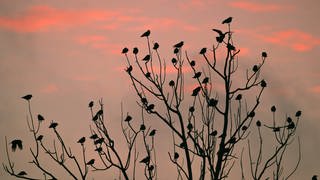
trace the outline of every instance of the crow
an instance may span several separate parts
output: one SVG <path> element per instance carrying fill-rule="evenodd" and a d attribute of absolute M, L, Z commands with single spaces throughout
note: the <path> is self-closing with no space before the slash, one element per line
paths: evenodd
<path fill-rule="evenodd" d="M 191 97 L 192 96 L 197 96 L 201 89 L 201 87 L 199 86 L 197 87 L 193 90 Z"/>
<path fill-rule="evenodd" d="M 222 21 L 222 24 L 230 24 L 232 21 L 232 17 L 228 17 L 228 18 Z"/>
<path fill-rule="evenodd" d="M 127 122 L 131 121 L 132 119 L 133 118 L 129 115 L 128 114 L 124 121 Z"/>
<path fill-rule="evenodd" d="M 97 134 L 93 134 L 88 138 L 93 139 L 97 139 L 98 137 L 98 135 Z"/>
<path fill-rule="evenodd" d="M 15 152 L 17 148 L 18 147 L 21 151 L 23 149 L 22 140 L 18 139 L 14 139 L 16 140 L 11 141 L 11 145 L 13 145 L 11 147 L 13 152 Z"/>
<path fill-rule="evenodd" d="M 93 100 L 92 102 L 91 100 L 88 105 L 89 108 L 92 108 L 94 104 Z"/>
<path fill-rule="evenodd" d="M 51 128 L 55 129 L 58 125 L 59 124 L 55 122 L 51 122 L 50 126 L 48 127 Z"/>
<path fill-rule="evenodd" d="M 37 118 L 39 122 L 40 120 L 40 122 L 44 120 L 45 120 L 43 116 L 39 114 L 38 114 Z"/>
<path fill-rule="evenodd" d="M 33 97 L 31 96 L 33 95 L 29 94 L 27 95 L 26 95 L 22 97 L 20 97 L 28 101 Z"/>
<path fill-rule="evenodd" d="M 85 141 L 86 140 L 85 137 L 80 138 L 77 142 L 78 143 L 83 144 Z"/>
<path fill-rule="evenodd" d="M 199 53 L 199 54 L 203 54 L 202 55 L 206 53 L 207 49 L 208 48 L 202 48 Z"/>
<path fill-rule="evenodd" d="M 150 30 L 148 30 L 142 34 L 141 37 L 148 37 L 150 34 L 151 33 Z"/>
<path fill-rule="evenodd" d="M 175 48 L 180 48 L 184 45 L 184 41 L 182 41 L 178 43 L 173 46 Z"/>
<path fill-rule="evenodd" d="M 139 162 L 142 163 L 149 164 L 150 160 L 150 156 L 148 156 L 144 158 Z"/>
<path fill-rule="evenodd" d="M 153 129 L 149 134 L 149 136 L 153 137 L 156 133 L 156 129 Z"/>
<path fill-rule="evenodd" d="M 87 165 L 93 165 L 95 161 L 95 159 L 92 159 L 85 164 Z"/>
<path fill-rule="evenodd" d="M 21 176 L 27 175 L 28 174 L 24 171 L 21 171 L 16 175 Z"/>
<path fill-rule="evenodd" d="M 129 49 L 125 47 L 124 49 L 123 47 L 122 54 L 126 54 L 129 50 Z"/>
<path fill-rule="evenodd" d="M 153 48 L 155 50 L 157 50 L 159 48 L 159 44 L 156 42 L 155 41 Z"/>
<path fill-rule="evenodd" d="M 43 137 L 43 135 L 39 135 L 36 139 L 38 141 L 42 141 Z"/>
<path fill-rule="evenodd" d="M 133 50 L 133 54 L 138 54 L 139 51 L 137 47 L 134 47 Z"/>

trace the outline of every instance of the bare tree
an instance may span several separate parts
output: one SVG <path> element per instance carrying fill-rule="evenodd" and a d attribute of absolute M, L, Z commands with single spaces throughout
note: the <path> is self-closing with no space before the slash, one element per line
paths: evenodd
<path fill-rule="evenodd" d="M 283 121 L 277 120 L 275 106 L 271 107 L 271 112 L 273 119 L 272 124 L 256 119 L 256 113 L 260 104 L 262 94 L 267 86 L 266 81 L 260 77 L 262 69 L 267 59 L 267 52 L 262 52 L 259 62 L 246 70 L 244 79 L 239 79 L 236 75 L 243 72 L 239 70 L 240 65 L 238 60 L 240 51 L 233 41 L 233 33 L 231 29 L 232 18 L 230 17 L 221 22 L 226 26 L 226 30 L 212 29 L 217 36 L 211 48 L 202 48 L 197 56 L 191 58 L 188 53 L 183 51 L 184 41 L 179 42 L 173 46 L 173 56 L 170 62 L 166 62 L 160 54 L 160 46 L 157 42 L 152 43 L 150 29 L 142 34 L 140 38 L 145 38 L 147 54 L 140 55 L 138 47 L 134 47 L 131 54 L 127 47 L 122 50 L 127 62 L 126 72 L 131 80 L 133 89 L 138 98 L 138 105 L 141 110 L 141 121 L 132 121 L 133 117 L 128 113 L 124 114 L 121 106 L 121 127 L 127 148 L 125 154 L 120 154 L 118 147 L 119 140 L 112 137 L 105 120 L 102 99 L 96 107 L 92 100 L 88 105 L 91 116 L 90 137 L 97 158 L 88 158 L 86 148 L 86 137 L 80 137 L 78 141 L 82 153 L 76 156 L 65 142 L 59 131 L 57 122 L 51 122 L 50 128 L 55 139 L 50 147 L 39 131 L 45 118 L 38 113 L 36 121 L 31 110 L 31 102 L 32 94 L 21 97 L 27 101 L 29 114 L 27 121 L 29 130 L 33 137 L 34 144 L 30 148 L 32 163 L 43 175 L 43 177 L 34 177 L 23 170 L 18 172 L 11 159 L 6 137 L 6 149 L 8 164 L 3 163 L 3 167 L 7 173 L 18 178 L 27 179 L 58 179 L 58 174 L 41 163 L 40 159 L 46 156 L 74 179 L 87 179 L 89 171 L 107 171 L 113 167 L 120 172 L 119 179 L 136 179 L 136 173 L 143 174 L 147 180 L 157 179 L 158 170 L 155 140 L 156 130 L 152 128 L 152 122 L 145 122 L 145 116 L 151 116 L 163 123 L 172 136 L 172 149 L 168 150 L 168 162 L 175 166 L 177 171 L 176 179 L 211 179 L 216 180 L 227 179 L 237 163 L 241 169 L 243 179 L 289 179 L 297 169 L 301 159 L 300 142 L 298 138 L 298 149 L 297 164 L 292 169 L 284 168 L 286 154 L 289 147 L 295 139 L 301 111 L 296 111 L 295 118 L 286 115 Z M 11 140 L 12 152 L 18 148 L 22 149 L 22 139 Z M 138 172 L 136 166 L 138 162 L 144 165 L 143 170 Z M 274 140 L 271 147 L 266 147 L 264 142 Z M 188 67 L 192 73 L 191 77 L 183 70 Z M 259 148 L 253 148 L 253 143 L 256 139 Z M 173 74 L 166 73 L 168 68 L 173 69 Z M 141 143 L 143 148 L 137 148 L 137 142 Z M 190 83 L 194 85 L 191 90 L 187 87 Z M 199 57 L 204 60 L 192 60 Z M 222 89 L 218 89 L 216 85 L 221 85 Z M 141 150 L 144 154 L 139 158 Z"/>

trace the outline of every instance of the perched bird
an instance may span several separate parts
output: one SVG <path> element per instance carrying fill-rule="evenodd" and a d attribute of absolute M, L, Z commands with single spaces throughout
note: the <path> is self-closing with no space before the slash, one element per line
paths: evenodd
<path fill-rule="evenodd" d="M 241 130 L 245 131 L 249 128 L 247 126 L 243 125 L 241 129 Z"/>
<path fill-rule="evenodd" d="M 318 180 L 317 176 L 318 177 L 317 175 L 313 175 L 312 178 L 312 180 Z"/>
<path fill-rule="evenodd" d="M 228 17 L 228 18 L 222 21 L 222 24 L 228 24 L 232 22 L 232 17 Z"/>
<path fill-rule="evenodd" d="M 260 86 L 264 88 L 268 85 L 267 84 L 265 80 L 261 80 L 260 85 L 262 85 Z"/>
<path fill-rule="evenodd" d="M 98 118 L 98 115 L 94 115 L 96 116 L 93 116 L 92 120 L 94 121 L 98 120 L 99 116 Z"/>
<path fill-rule="evenodd" d="M 131 72 L 133 68 L 131 65 L 126 69 L 126 72 L 131 73 Z"/>
<path fill-rule="evenodd" d="M 102 144 L 104 142 L 104 138 L 100 138 L 94 141 L 95 146 L 96 145 L 98 144 Z"/>
<path fill-rule="evenodd" d="M 195 66 L 195 61 L 192 60 L 190 63 L 190 64 L 192 67 Z"/>
<path fill-rule="evenodd" d="M 28 101 L 33 97 L 31 96 L 33 95 L 29 94 L 27 95 L 26 95 L 22 97 L 20 97 Z"/>
<path fill-rule="evenodd" d="M 157 50 L 159 48 L 159 44 L 156 42 L 155 41 L 153 48 L 155 50 Z"/>
<path fill-rule="evenodd" d="M 149 164 L 150 160 L 150 156 L 148 156 L 144 158 L 139 162 L 142 163 Z"/>
<path fill-rule="evenodd" d="M 143 124 L 140 125 L 140 130 L 143 131 L 146 129 L 146 126 Z"/>
<path fill-rule="evenodd" d="M 169 86 L 173 87 L 175 84 L 176 83 L 172 80 L 170 80 L 169 85 Z"/>
<path fill-rule="evenodd" d="M 145 105 L 149 104 L 148 103 L 147 99 L 145 98 L 141 98 L 141 102 Z"/>
<path fill-rule="evenodd" d="M 98 135 L 97 134 L 93 134 L 88 138 L 93 139 L 97 139 L 98 137 Z"/>
<path fill-rule="evenodd" d="M 125 47 L 124 49 L 123 47 L 122 54 L 126 54 L 129 50 L 129 49 Z"/>
<path fill-rule="evenodd" d="M 152 165 L 151 164 L 148 168 L 149 171 L 153 171 L 154 170 L 154 166 Z"/>
<path fill-rule="evenodd" d="M 174 48 L 174 54 L 175 54 L 179 53 L 179 48 Z"/>
<path fill-rule="evenodd" d="M 262 52 L 262 54 L 261 54 L 263 58 L 266 58 L 267 57 L 267 53 L 266 52 Z"/>
<path fill-rule="evenodd" d="M 127 122 L 131 121 L 132 119 L 133 118 L 129 115 L 128 114 L 124 121 Z"/>
<path fill-rule="evenodd" d="M 43 137 L 43 135 L 39 135 L 36 139 L 38 141 L 42 141 Z"/>
<path fill-rule="evenodd" d="M 94 150 L 97 151 L 99 154 L 102 150 L 102 147 L 99 147 Z"/>
<path fill-rule="evenodd" d="M 261 121 L 258 120 L 256 123 L 257 126 L 260 127 L 261 127 Z"/>
<path fill-rule="evenodd" d="M 237 100 L 241 100 L 242 98 L 242 94 L 238 94 L 235 99 Z"/>
<path fill-rule="evenodd" d="M 50 128 L 51 128 L 55 129 L 58 125 L 58 123 L 52 121 L 49 127 Z"/>
<path fill-rule="evenodd" d="M 153 110 L 155 106 L 154 104 L 151 104 L 147 106 L 146 110 L 149 111 Z"/>
<path fill-rule="evenodd" d="M 288 123 L 291 123 L 292 121 L 291 117 L 288 117 L 287 120 Z"/>
<path fill-rule="evenodd" d="M 253 72 L 257 72 L 259 69 L 257 65 L 254 65 L 252 69 Z"/>
<path fill-rule="evenodd" d="M 189 112 L 193 113 L 195 110 L 194 106 L 192 106 L 189 108 Z"/>
<path fill-rule="evenodd" d="M 190 132 L 193 128 L 193 125 L 190 123 L 188 123 L 187 128 Z"/>
<path fill-rule="evenodd" d="M 290 122 L 288 126 L 287 125 L 287 129 L 294 129 L 295 127 L 295 123 L 294 122 Z"/>
<path fill-rule="evenodd" d="M 216 39 L 218 43 L 222 43 L 225 37 L 225 36 L 228 32 L 223 33 L 221 30 L 215 29 L 211 29 L 214 31 L 218 33 L 220 35 L 216 37 Z"/>
<path fill-rule="evenodd" d="M 191 97 L 192 96 L 197 96 L 201 89 L 201 87 L 199 86 L 197 87 L 193 90 Z"/>
<path fill-rule="evenodd" d="M 151 74 L 152 73 L 149 72 L 145 73 L 145 76 L 148 78 L 152 77 L 151 76 Z"/>
<path fill-rule="evenodd" d="M 180 48 L 184 45 L 184 41 L 182 41 L 178 43 L 173 46 L 175 48 Z"/>
<path fill-rule="evenodd" d="M 218 104 L 218 100 L 214 99 L 215 98 L 211 98 L 208 102 L 208 106 L 210 107 L 214 107 Z"/>
<path fill-rule="evenodd" d="M 13 152 L 15 152 L 17 148 L 18 147 L 21 151 L 23 149 L 22 140 L 18 139 L 14 139 L 16 140 L 11 141 L 11 147 Z"/>
<path fill-rule="evenodd" d="M 156 133 L 156 129 L 153 129 L 149 134 L 149 136 L 153 137 Z"/>
<path fill-rule="evenodd" d="M 202 48 L 199 53 L 199 54 L 203 54 L 202 55 L 206 53 L 207 49 L 208 48 Z"/>
<path fill-rule="evenodd" d="M 85 141 L 86 140 L 85 137 L 80 138 L 77 142 L 78 143 L 83 144 Z"/>
<path fill-rule="evenodd" d="M 134 55 L 138 54 L 139 51 L 137 47 L 134 47 L 133 50 L 133 54 L 136 54 Z"/>
<path fill-rule="evenodd" d="M 296 117 L 300 117 L 302 113 L 300 110 L 298 111 L 297 111 L 295 115 Z"/>
<path fill-rule="evenodd" d="M 255 116 L 255 112 L 253 111 L 252 111 L 248 114 L 248 118 L 249 117 L 253 118 Z"/>
<path fill-rule="evenodd" d="M 176 151 L 174 154 L 174 158 L 176 161 L 179 157 L 179 155 Z"/>
<path fill-rule="evenodd" d="M 150 33 L 151 33 L 150 30 L 148 30 L 142 34 L 141 37 L 149 37 Z"/>
<path fill-rule="evenodd" d="M 21 171 L 16 175 L 20 176 L 24 176 L 28 174 L 24 171 Z"/>
<path fill-rule="evenodd" d="M 209 81 L 209 77 L 205 77 L 202 82 L 203 84 L 207 84 Z"/>
<path fill-rule="evenodd" d="M 85 164 L 87 165 L 93 165 L 95 161 L 95 159 L 92 159 Z"/>
<path fill-rule="evenodd" d="M 142 60 L 148 62 L 151 58 L 149 54 L 145 56 Z"/>
<path fill-rule="evenodd" d="M 101 108 L 96 114 L 99 116 L 103 115 L 103 110 Z"/>
<path fill-rule="evenodd" d="M 272 112 L 275 112 L 276 111 L 276 107 L 274 106 L 272 106 L 271 109 Z"/>
<path fill-rule="evenodd" d="M 92 108 L 94 104 L 93 100 L 92 102 L 91 100 L 88 105 L 89 108 Z"/>
<path fill-rule="evenodd" d="M 230 50 L 235 51 L 236 49 L 232 44 L 228 43 L 227 46 L 228 50 Z"/>
<path fill-rule="evenodd" d="M 177 59 L 176 58 L 172 58 L 171 62 L 175 65 L 177 63 Z"/>
<path fill-rule="evenodd" d="M 43 116 L 39 114 L 38 114 L 37 118 L 39 122 L 40 120 L 40 122 L 44 120 L 45 120 Z"/>
<path fill-rule="evenodd" d="M 215 130 L 213 131 L 208 135 L 215 136 L 217 135 L 217 131 Z"/>
<path fill-rule="evenodd" d="M 195 79 L 199 78 L 201 76 L 202 72 L 196 72 L 193 77 Z"/>

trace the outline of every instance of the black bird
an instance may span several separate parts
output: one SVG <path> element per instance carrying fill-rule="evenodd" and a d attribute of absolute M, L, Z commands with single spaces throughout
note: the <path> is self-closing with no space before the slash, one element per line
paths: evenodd
<path fill-rule="evenodd" d="M 33 95 L 29 94 L 27 95 L 26 95 L 22 97 L 20 97 L 28 101 L 33 97 L 31 96 Z"/>
<path fill-rule="evenodd" d="M 99 119 L 97 118 L 99 118 L 97 114 L 94 116 L 93 116 L 92 120 L 95 121 Z"/>
<path fill-rule="evenodd" d="M 192 106 L 189 108 L 189 112 L 193 113 L 195 110 L 194 106 Z"/>
<path fill-rule="evenodd" d="M 292 121 L 291 117 L 288 117 L 287 120 L 288 123 L 291 123 Z"/>
<path fill-rule="evenodd" d="M 39 135 L 36 139 L 38 141 L 42 141 L 43 137 L 43 135 Z"/>
<path fill-rule="evenodd" d="M 245 131 L 249 128 L 248 127 L 244 125 L 245 126 L 242 126 L 241 130 Z"/>
<path fill-rule="evenodd" d="M 131 65 L 126 69 L 126 72 L 131 73 L 131 72 L 133 68 Z"/>
<path fill-rule="evenodd" d="M 124 121 L 127 122 L 131 121 L 132 119 L 133 118 L 129 115 L 128 114 Z"/>
<path fill-rule="evenodd" d="M 96 145 L 98 144 L 102 144 L 104 142 L 104 138 L 100 138 L 94 141 L 95 146 Z"/>
<path fill-rule="evenodd" d="M 178 43 L 173 46 L 175 48 L 180 48 L 184 45 L 184 41 L 182 41 Z"/>
<path fill-rule="evenodd" d="M 133 50 L 133 54 L 138 54 L 139 51 L 137 47 L 134 47 Z"/>
<path fill-rule="evenodd" d="M 257 126 L 260 127 L 261 127 L 261 122 L 258 120 L 256 123 Z"/>
<path fill-rule="evenodd" d="M 144 158 L 139 162 L 142 163 L 149 164 L 150 160 L 150 156 L 148 156 Z"/>
<path fill-rule="evenodd" d="M 232 22 L 232 17 L 228 17 L 228 18 L 222 21 L 222 24 L 228 24 Z"/>
<path fill-rule="evenodd" d="M 175 65 L 177 63 L 177 59 L 176 58 L 172 58 L 171 62 Z"/>
<path fill-rule="evenodd" d="M 190 123 L 188 123 L 187 128 L 190 132 L 193 128 L 193 125 Z"/>
<path fill-rule="evenodd" d="M 257 65 L 254 65 L 252 69 L 253 72 L 257 72 L 258 70 L 259 69 Z"/>
<path fill-rule="evenodd" d="M 207 49 L 208 48 L 202 48 L 199 53 L 199 54 L 203 54 L 202 55 L 206 53 Z"/>
<path fill-rule="evenodd" d="M 124 49 L 123 47 L 122 54 L 126 54 L 129 50 L 129 49 L 125 47 Z"/>
<path fill-rule="evenodd" d="M 235 99 L 237 100 L 241 100 L 242 98 L 242 94 L 238 94 Z"/>
<path fill-rule="evenodd" d="M 39 114 L 38 114 L 37 118 L 39 122 L 40 120 L 40 122 L 44 120 L 45 120 L 43 116 Z"/>
<path fill-rule="evenodd" d="M 145 105 L 149 104 L 148 103 L 147 99 L 145 98 L 141 98 L 141 102 Z"/>
<path fill-rule="evenodd" d="M 197 96 L 201 89 L 201 87 L 199 86 L 197 87 L 193 90 L 191 97 L 192 96 Z"/>
<path fill-rule="evenodd" d="M 215 29 L 211 29 L 214 31 L 218 33 L 219 35 L 220 36 L 224 34 L 221 30 Z"/>
<path fill-rule="evenodd" d="M 176 151 L 174 154 L 174 158 L 176 161 L 179 157 L 179 155 Z"/>
<path fill-rule="evenodd" d="M 271 109 L 272 112 L 275 112 L 276 111 L 276 107 L 274 106 L 272 106 Z"/>
<path fill-rule="evenodd" d="M 265 80 L 261 80 L 261 85 L 260 83 L 261 87 L 265 88 L 267 85 L 267 84 Z"/>
<path fill-rule="evenodd" d="M 143 131 L 146 129 L 146 126 L 143 124 L 140 125 L 140 130 Z"/>
<path fill-rule="evenodd" d="M 97 151 L 99 154 L 102 150 L 102 147 L 99 147 L 94 150 Z"/>
<path fill-rule="evenodd" d="M 154 104 L 151 104 L 147 106 L 146 110 L 149 111 L 153 110 L 155 106 Z"/>
<path fill-rule="evenodd" d="M 104 115 L 103 114 L 103 110 L 101 109 L 95 114 L 98 116 Z"/>
<path fill-rule="evenodd" d="M 174 54 L 175 54 L 179 53 L 179 48 L 174 48 Z"/>
<path fill-rule="evenodd" d="M 203 84 L 207 84 L 209 81 L 209 77 L 205 77 L 202 82 Z"/>
<path fill-rule="evenodd" d="M 145 56 L 142 60 L 148 62 L 150 59 L 151 58 L 149 54 Z"/>
<path fill-rule="evenodd" d="M 196 79 L 200 77 L 202 73 L 203 72 L 196 72 L 193 77 L 194 78 Z"/>
<path fill-rule="evenodd" d="M 94 104 L 93 100 L 92 102 L 91 100 L 88 105 L 89 108 L 92 108 Z"/>
<path fill-rule="evenodd" d="M 153 129 L 149 134 L 149 136 L 153 137 L 156 133 L 156 129 Z"/>
<path fill-rule="evenodd" d="M 236 51 L 234 50 L 236 50 L 234 46 L 232 44 L 228 43 L 227 46 L 228 50 Z"/>
<path fill-rule="evenodd" d="M 152 77 L 151 76 L 151 74 L 152 73 L 149 72 L 145 73 L 145 76 L 148 78 Z"/>
<path fill-rule="evenodd" d="M 58 125 L 59 124 L 55 122 L 51 122 L 50 126 L 48 127 L 51 128 L 55 129 Z"/>
<path fill-rule="evenodd" d="M 142 34 L 141 37 L 148 37 L 150 34 L 151 33 L 150 30 L 148 30 Z"/>
<path fill-rule="evenodd" d="M 252 111 L 248 114 L 248 118 L 249 117 L 253 118 L 255 116 L 255 112 L 253 111 Z"/>
<path fill-rule="evenodd" d="M 95 159 L 92 159 L 85 164 L 87 165 L 93 165 L 95 161 Z"/>
<path fill-rule="evenodd" d="M 78 143 L 83 144 L 85 141 L 86 140 L 85 137 L 80 138 L 77 142 Z"/>
<path fill-rule="evenodd" d="M 297 111 L 295 115 L 296 117 L 300 117 L 302 113 L 300 110 L 298 111 Z"/>
<path fill-rule="evenodd" d="M 21 151 L 23 149 L 22 140 L 18 139 L 14 139 L 16 140 L 11 141 L 11 147 L 13 152 L 15 152 L 17 148 L 18 147 Z"/>
<path fill-rule="evenodd" d="M 267 53 L 266 52 L 262 52 L 262 54 L 261 54 L 263 58 L 266 58 L 267 57 Z"/>
<path fill-rule="evenodd" d="M 149 171 L 153 171 L 154 170 L 154 166 L 152 165 L 151 164 L 148 168 Z"/>
<path fill-rule="evenodd" d="M 221 31 L 217 29 L 211 29 L 214 31 L 218 33 L 220 35 L 216 37 L 217 42 L 222 43 L 225 37 L 225 35 L 229 32 L 224 33 Z"/>
<path fill-rule="evenodd" d="M 312 180 L 318 180 L 317 176 L 318 177 L 317 175 L 313 175 L 312 178 Z"/>
<path fill-rule="evenodd" d="M 170 80 L 169 85 L 169 86 L 173 87 L 175 84 L 176 83 L 172 80 Z"/>
<path fill-rule="evenodd" d="M 192 60 L 190 63 L 190 64 L 192 67 L 195 66 L 195 61 Z"/>
<path fill-rule="evenodd" d="M 28 174 L 24 171 L 21 171 L 16 175 L 21 176 L 27 175 Z"/>
<path fill-rule="evenodd" d="M 295 127 L 295 123 L 294 122 L 290 122 L 288 126 L 287 125 L 287 129 L 294 129 Z"/>
<path fill-rule="evenodd" d="M 215 136 L 217 135 L 217 131 L 215 130 L 213 131 L 208 135 Z"/>
<path fill-rule="evenodd" d="M 89 138 L 92 139 L 97 139 L 98 137 L 98 135 L 96 134 L 91 135 Z"/>
<path fill-rule="evenodd" d="M 218 100 L 217 100 L 213 98 L 211 98 L 208 103 L 208 106 L 213 107 L 214 107 L 218 104 Z"/>
<path fill-rule="evenodd" d="M 155 50 L 157 50 L 159 48 L 159 44 L 156 42 L 155 41 L 153 48 Z"/>

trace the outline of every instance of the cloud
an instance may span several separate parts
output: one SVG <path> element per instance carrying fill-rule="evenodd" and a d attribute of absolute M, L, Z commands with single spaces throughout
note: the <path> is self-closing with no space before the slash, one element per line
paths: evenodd
<path fill-rule="evenodd" d="M 278 4 L 270 4 L 253 2 L 243 1 L 238 1 L 236 2 L 230 2 L 228 5 L 232 7 L 244 10 L 250 12 L 273 12 L 287 10 L 293 8 L 287 5 L 286 6 Z"/>
<path fill-rule="evenodd" d="M 21 15 L 13 17 L 8 17 L 0 16 L 0 27 L 18 32 L 43 32 L 52 30 L 52 28 L 56 30 L 64 30 L 64 29 L 76 26 L 85 25 L 93 22 L 109 20 L 115 16 L 119 13 L 115 11 L 89 10 L 71 10 L 59 9 L 47 6 L 34 6 L 25 11 Z"/>
<path fill-rule="evenodd" d="M 278 45 L 288 47 L 295 51 L 302 52 L 310 51 L 311 50 L 317 46 L 320 45 L 320 38 L 314 36 L 308 33 L 295 29 L 291 29 L 287 30 L 270 33 L 269 34 L 271 35 L 258 35 L 261 39 L 267 42 Z"/>

